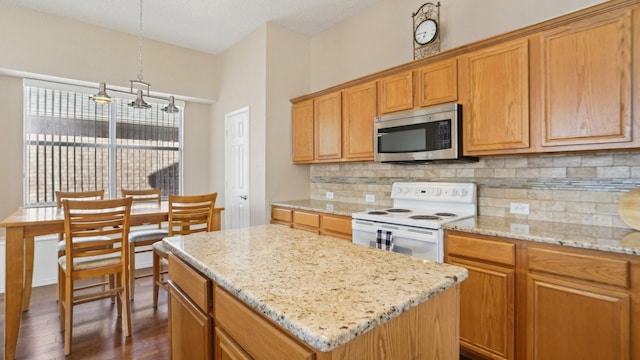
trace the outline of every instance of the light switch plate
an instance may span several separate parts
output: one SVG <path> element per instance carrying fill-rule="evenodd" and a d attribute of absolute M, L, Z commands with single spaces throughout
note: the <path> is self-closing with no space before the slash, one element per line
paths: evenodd
<path fill-rule="evenodd" d="M 326 194 L 326 199 L 333 199 L 334 197 L 334 196 L 333 192 L 327 191 Z"/>
<path fill-rule="evenodd" d="M 365 197 L 365 201 L 368 202 L 375 202 L 375 195 L 371 194 L 366 194 Z"/>

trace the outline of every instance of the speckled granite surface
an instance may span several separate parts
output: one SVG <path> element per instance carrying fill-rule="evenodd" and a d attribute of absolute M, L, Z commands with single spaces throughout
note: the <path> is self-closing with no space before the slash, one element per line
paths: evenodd
<path fill-rule="evenodd" d="M 364 204 L 345 203 L 317 200 L 295 200 L 293 201 L 274 202 L 270 204 L 273 206 L 277 206 L 290 208 L 294 209 L 312 211 L 333 214 L 347 216 L 351 217 L 354 212 L 362 212 L 366 210 L 373 210 L 379 208 L 374 205 L 368 206 Z"/>
<path fill-rule="evenodd" d="M 629 229 L 561 223 L 497 217 L 480 216 L 475 218 L 447 224 L 443 226 L 446 230 L 454 230 L 471 233 L 497 236 L 546 243 L 634 255 L 640 255 L 640 232 Z"/>
<path fill-rule="evenodd" d="M 292 229 L 279 225 L 266 225 L 254 227 L 182 236 L 164 239 L 170 250 L 255 309 L 319 351 L 330 351 L 371 329 L 393 318 L 467 278 L 467 270 L 459 267 L 431 262 L 408 256 L 365 247 L 342 240 L 305 231 Z"/>
<path fill-rule="evenodd" d="M 468 219 L 459 222 L 446 224 L 442 227 L 446 229 L 478 234 L 498 236 L 516 239 L 583 248 L 633 255 L 640 255 L 640 231 L 614 227 L 594 226 L 510 218 L 479 216 L 472 220 Z M 272 205 L 283 206 L 298 209 L 320 212 L 330 212 L 324 210 L 328 202 L 315 200 L 298 200 L 273 203 Z M 352 213 L 367 210 L 366 204 L 335 203 L 333 212 L 350 217 Z"/>

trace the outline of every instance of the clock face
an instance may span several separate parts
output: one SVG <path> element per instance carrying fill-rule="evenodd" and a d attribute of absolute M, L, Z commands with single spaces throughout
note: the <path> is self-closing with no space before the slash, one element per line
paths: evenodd
<path fill-rule="evenodd" d="M 416 42 L 421 45 L 427 44 L 435 40 L 437 36 L 438 32 L 438 27 L 436 21 L 432 19 L 427 19 L 420 23 L 417 27 L 414 34 L 414 38 Z"/>

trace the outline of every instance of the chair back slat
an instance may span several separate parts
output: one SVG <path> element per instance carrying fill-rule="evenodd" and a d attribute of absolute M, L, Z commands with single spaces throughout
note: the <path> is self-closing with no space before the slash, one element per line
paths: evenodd
<path fill-rule="evenodd" d="M 63 200 L 67 199 L 84 200 L 104 200 L 104 190 L 97 190 L 95 191 L 73 192 L 69 192 L 57 191 L 55 192 L 56 202 L 56 206 L 60 209 L 63 205 Z"/>
<path fill-rule="evenodd" d="M 215 202 L 217 197 L 217 193 L 209 193 L 211 194 L 193 195 L 169 195 L 169 236 L 178 235 L 184 235 L 196 232 L 212 231 L 212 226 L 213 210 L 215 206 Z"/>
<path fill-rule="evenodd" d="M 136 203 L 154 203 L 161 204 L 161 189 L 134 190 L 128 189 L 121 189 L 122 197 L 132 197 L 135 204 Z"/>

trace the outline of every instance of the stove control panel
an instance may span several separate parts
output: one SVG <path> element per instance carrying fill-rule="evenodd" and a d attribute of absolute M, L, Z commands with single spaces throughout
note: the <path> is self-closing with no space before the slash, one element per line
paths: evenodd
<path fill-rule="evenodd" d="M 450 202 L 475 203 L 476 195 L 476 184 L 472 183 L 411 183 L 397 182 L 393 184 L 391 197 L 394 199 L 417 200 Z"/>

